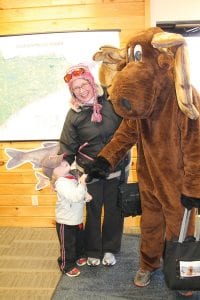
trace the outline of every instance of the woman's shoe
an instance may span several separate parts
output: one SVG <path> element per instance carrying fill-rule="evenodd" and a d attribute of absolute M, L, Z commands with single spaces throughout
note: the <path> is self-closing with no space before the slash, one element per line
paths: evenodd
<path fill-rule="evenodd" d="M 114 255 L 115 254 L 113 254 L 109 252 L 107 252 L 106 254 L 105 252 L 102 262 L 102 264 L 106 266 L 112 266 L 116 264 L 116 259 Z"/>
<path fill-rule="evenodd" d="M 88 257 L 87 261 L 87 265 L 92 266 L 98 266 L 100 263 L 100 259 L 96 258 Z"/>

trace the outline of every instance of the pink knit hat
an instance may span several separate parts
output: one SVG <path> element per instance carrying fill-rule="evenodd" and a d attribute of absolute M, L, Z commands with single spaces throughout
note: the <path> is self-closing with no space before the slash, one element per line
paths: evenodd
<path fill-rule="evenodd" d="M 73 66 L 68 69 L 65 76 L 64 77 L 65 82 L 68 84 L 72 97 L 71 102 L 73 106 L 77 109 L 81 107 L 82 106 L 87 105 L 89 104 L 84 104 L 79 101 L 75 96 L 72 90 L 72 84 L 74 80 L 78 79 L 82 79 L 87 80 L 90 84 L 93 90 L 94 95 L 93 106 L 93 113 L 91 119 L 92 122 L 100 122 L 102 121 L 102 117 L 101 112 L 102 107 L 98 102 L 98 95 L 102 95 L 103 94 L 102 89 L 100 90 L 96 83 L 92 74 L 87 66 L 83 64 L 80 64 Z"/>

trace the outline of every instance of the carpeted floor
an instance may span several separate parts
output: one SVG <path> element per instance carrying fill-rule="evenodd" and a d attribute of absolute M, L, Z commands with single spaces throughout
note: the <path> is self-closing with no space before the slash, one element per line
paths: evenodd
<path fill-rule="evenodd" d="M 46 300 L 50 300 L 61 275 L 57 263 L 57 258 L 59 254 L 59 244 L 55 228 L 32 228 L 10 227 L 0 227 L 0 299 L 3 300 Z"/>
<path fill-rule="evenodd" d="M 117 257 L 117 264 L 112 267 L 106 267 L 102 265 L 95 267 L 83 266 L 81 269 L 81 276 L 74 278 L 70 278 L 65 275 L 62 276 L 53 295 L 52 300 L 76 300 L 80 299 L 85 300 L 116 300 L 125 299 L 148 300 L 169 300 L 180 299 L 178 300 L 187 299 L 200 300 L 200 292 L 195 292 L 193 297 L 187 297 L 187 298 L 178 296 L 175 292 L 168 290 L 165 284 L 161 270 L 157 270 L 152 277 L 151 284 L 145 288 L 138 288 L 133 285 L 132 280 L 135 273 L 138 267 L 138 255 L 139 235 L 127 235 L 123 234 L 122 248 L 120 253 Z"/>

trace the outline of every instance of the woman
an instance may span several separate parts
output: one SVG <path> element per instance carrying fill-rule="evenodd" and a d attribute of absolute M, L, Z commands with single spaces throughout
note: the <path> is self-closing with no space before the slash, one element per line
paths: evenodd
<path fill-rule="evenodd" d="M 71 108 L 67 114 L 60 139 L 60 153 L 67 153 L 66 158 L 71 165 L 76 160 L 77 169 L 82 173 L 105 145 L 110 141 L 114 133 L 121 123 L 121 118 L 115 114 L 111 103 L 105 99 L 102 88 L 96 85 L 93 76 L 87 66 L 80 64 L 68 69 L 64 79 L 68 86 L 71 94 Z M 106 179 L 94 180 L 88 184 L 88 191 L 94 200 L 86 204 L 85 244 L 88 266 L 98 266 L 103 258 L 102 263 L 109 266 L 116 264 L 115 254 L 120 251 L 123 228 L 123 219 L 120 209 L 117 204 L 118 194 L 118 188 L 121 168 L 126 168 L 126 174 L 128 174 L 128 168 L 130 160 L 129 153 L 117 167 Z M 103 206 L 104 208 L 104 215 L 103 220 L 101 220 Z"/>

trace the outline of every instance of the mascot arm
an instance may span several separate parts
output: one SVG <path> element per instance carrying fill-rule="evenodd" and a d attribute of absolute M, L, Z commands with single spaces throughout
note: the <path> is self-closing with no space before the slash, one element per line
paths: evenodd
<path fill-rule="evenodd" d="M 103 157 L 99 156 L 95 158 L 92 163 L 88 164 L 84 167 L 84 171 L 87 175 L 87 177 L 86 182 L 90 182 L 93 178 L 101 179 L 105 179 L 109 174 L 109 171 L 111 167 L 110 163 Z"/>
<path fill-rule="evenodd" d="M 126 154 L 127 152 L 137 141 L 138 136 L 137 131 L 137 125 L 135 121 L 123 120 L 120 125 L 119 129 L 115 133 L 112 139 L 102 150 L 92 163 L 86 166 L 84 170 L 86 174 L 88 174 L 87 178 L 87 182 L 89 182 L 94 178 L 98 178 L 103 179 L 107 177 L 112 170 L 120 161 Z"/>
<path fill-rule="evenodd" d="M 131 148 L 131 147 L 137 143 L 138 137 L 137 124 L 135 120 L 129 120 L 123 119 L 119 127 L 111 140 L 100 152 L 98 156 L 104 157 L 110 164 L 112 168 L 116 167 L 116 166 Z"/>
<path fill-rule="evenodd" d="M 200 118 L 195 120 L 191 120 L 181 113 L 180 117 L 181 123 L 180 122 L 181 132 L 181 148 L 183 153 L 184 173 L 183 181 L 182 186 L 182 193 L 183 203 L 187 202 L 185 196 L 193 200 L 189 202 L 194 204 L 194 199 L 200 202 Z M 199 109 L 200 102 L 200 98 L 197 92 L 194 89 L 193 94 L 194 102 L 195 106 Z"/>

